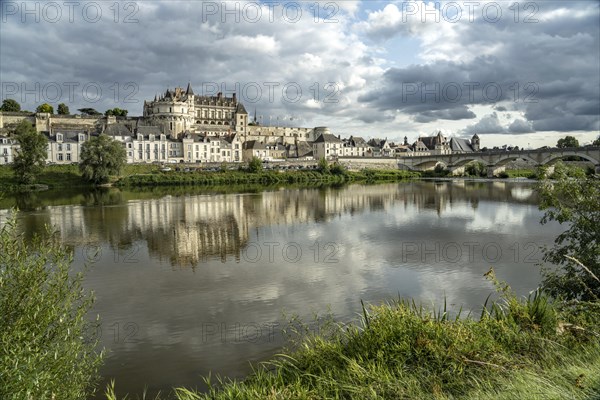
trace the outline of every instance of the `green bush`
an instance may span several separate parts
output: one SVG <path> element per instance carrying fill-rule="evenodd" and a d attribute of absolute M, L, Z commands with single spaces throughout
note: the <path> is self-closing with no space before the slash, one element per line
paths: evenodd
<path fill-rule="evenodd" d="M 255 156 L 254 156 L 249 163 L 248 167 L 250 172 L 255 173 L 257 173 L 263 170 L 263 166 L 262 161 L 261 159 Z"/>
<path fill-rule="evenodd" d="M 333 164 L 330 169 L 330 173 L 334 174 L 335 175 L 342 175 L 346 173 L 347 172 L 346 168 L 342 165 L 336 162 L 336 163 Z"/>
<path fill-rule="evenodd" d="M 326 174 L 330 173 L 330 168 L 329 164 L 325 158 L 323 157 L 319 160 L 318 165 L 318 170 L 322 172 L 320 173 Z"/>
<path fill-rule="evenodd" d="M 85 399 L 92 393 L 97 377 L 97 371 L 102 355 L 96 352 L 96 342 L 92 334 L 93 328 L 87 320 L 86 315 L 94 299 L 82 289 L 82 274 L 71 274 L 72 255 L 57 243 L 51 235 L 36 238 L 28 245 L 22 236 L 16 233 L 16 219 L 12 218 L 0 229 L 0 398 L 4 400 L 32 400 L 45 399 L 76 400 Z"/>
<path fill-rule="evenodd" d="M 545 179 L 540 182 L 537 188 L 541 198 L 540 209 L 546 210 L 541 223 L 556 221 L 567 225 L 568 229 L 557 237 L 553 248 L 545 252 L 545 260 L 562 267 L 560 270 L 546 270 L 544 277 L 544 289 L 554 296 L 562 298 L 592 301 L 598 301 L 600 295 L 600 227 L 600 180 L 592 176 L 588 176 L 580 169 L 572 169 L 557 165 L 552 180 Z"/>

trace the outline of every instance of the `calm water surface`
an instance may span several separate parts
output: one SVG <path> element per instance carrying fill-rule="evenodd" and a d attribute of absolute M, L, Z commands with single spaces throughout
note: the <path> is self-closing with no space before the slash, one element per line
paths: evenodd
<path fill-rule="evenodd" d="M 21 208 L 30 209 L 19 216 L 19 228 L 29 236 L 49 225 L 60 231 L 64 243 L 73 247 L 77 268 L 90 264 L 85 283 L 97 296 L 94 312 L 101 316 L 101 344 L 110 351 L 101 372 L 106 381 L 116 378 L 118 393 L 140 393 L 146 385 L 150 394 L 176 386 L 203 387 L 201 377 L 210 373 L 240 378 L 250 371 L 250 363 L 266 360 L 286 344 L 283 330 L 289 317 L 295 314 L 310 322 L 314 313 L 330 312 L 340 321 L 353 321 L 361 310 L 360 300 L 376 303 L 398 297 L 411 297 L 427 304 L 440 304 L 445 299 L 455 307 L 477 310 L 493 288 L 482 276 L 493 265 L 499 278 L 508 282 L 520 294 L 526 294 L 539 284 L 540 246 L 549 245 L 563 228 L 558 224 L 539 225 L 541 216 L 532 184 L 519 182 L 419 182 L 312 189 L 274 189 L 261 192 L 232 194 L 163 192 L 122 192 L 115 190 L 97 193 L 17 199 Z M 14 199 L 5 199 L 2 208 L 9 208 Z M 310 329 L 320 328 L 317 322 Z"/>

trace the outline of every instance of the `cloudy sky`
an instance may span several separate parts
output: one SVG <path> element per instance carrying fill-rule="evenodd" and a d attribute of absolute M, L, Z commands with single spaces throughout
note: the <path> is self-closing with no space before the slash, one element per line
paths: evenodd
<path fill-rule="evenodd" d="M 141 115 L 143 101 L 152 99 L 156 93 L 191 82 L 196 94 L 237 93 L 251 115 L 255 111 L 262 123 L 307 126 L 329 126 L 335 134 L 412 140 L 439 131 L 462 138 L 480 134 L 483 147 L 509 144 L 527 147 L 554 145 L 560 136 L 575 135 L 583 145 L 600 135 L 600 3 L 596 1 L 479 2 L 380 2 L 376 1 L 302 2 L 211 1 L 71 2 L 17 2 L 1 0 L 0 61 L 1 98 L 14 98 L 31 111 L 40 103 L 66 103 L 72 110 L 89 106 L 101 111 L 115 107 L 127 108 L 131 115 Z"/>

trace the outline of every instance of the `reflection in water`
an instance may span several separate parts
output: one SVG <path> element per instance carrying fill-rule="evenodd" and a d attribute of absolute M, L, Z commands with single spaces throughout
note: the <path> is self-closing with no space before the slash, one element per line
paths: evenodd
<path fill-rule="evenodd" d="M 449 303 L 476 309 L 493 289 L 481 276 L 493 265 L 500 279 L 508 281 L 521 295 L 535 288 L 539 280 L 537 263 L 541 260 L 540 245 L 550 244 L 561 228 L 551 223 L 541 228 L 536 196 L 530 184 L 511 182 L 417 182 L 310 189 L 274 189 L 262 192 L 223 194 L 181 193 L 178 188 L 171 194 L 109 190 L 45 199 L 41 193 L 29 203 L 34 210 L 20 214 L 19 225 L 28 237 L 42 230 L 46 223 L 59 231 L 63 242 L 75 248 L 75 265 L 92 264 L 85 283 L 98 295 L 95 311 L 102 317 L 102 344 L 111 350 L 103 370 L 106 379 L 116 378 L 119 391 L 138 393 L 148 384 L 150 393 L 176 385 L 201 386 L 200 376 L 211 372 L 239 378 L 250 371 L 248 362 L 266 359 L 284 345 L 282 311 L 307 318 L 330 307 L 333 314 L 341 320 L 353 319 L 360 309 L 359 300 L 378 302 L 400 295 L 427 302 L 447 299 Z"/>
<path fill-rule="evenodd" d="M 29 194 L 16 197 L 16 205 L 22 210 L 38 209 L 35 213 L 23 215 L 21 222 L 23 231 L 30 236 L 46 224 L 59 232 L 64 243 L 72 245 L 98 244 L 107 241 L 113 248 L 128 249 L 135 241 L 144 240 L 153 256 L 169 260 L 173 266 L 194 266 L 212 256 L 221 257 L 225 263 L 228 255 L 239 259 L 241 251 L 248 242 L 249 230 L 268 225 L 287 225 L 322 222 L 347 214 L 352 216 L 358 213 L 387 211 L 390 207 L 401 204 L 406 208 L 414 207 L 416 212 L 434 209 L 437 214 L 454 213 L 453 203 L 468 204 L 476 211 L 481 200 L 537 203 L 532 189 L 521 184 L 498 182 L 491 184 L 484 182 L 455 181 L 451 182 L 419 182 L 373 186 L 355 185 L 340 188 L 276 190 L 256 194 L 167 196 L 157 199 L 125 201 L 133 195 L 116 190 L 99 190 L 87 192 L 71 198 L 77 205 L 46 206 L 42 194 Z"/>

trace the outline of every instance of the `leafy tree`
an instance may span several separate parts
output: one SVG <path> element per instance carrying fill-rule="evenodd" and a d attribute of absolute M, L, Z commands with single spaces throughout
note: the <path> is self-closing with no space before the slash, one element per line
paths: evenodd
<path fill-rule="evenodd" d="M 50 104 L 46 103 L 44 103 L 37 107 L 36 112 L 39 113 L 48 113 L 52 114 L 54 113 L 54 109 L 53 108 Z"/>
<path fill-rule="evenodd" d="M 0 111 L 7 112 L 17 112 L 21 111 L 21 107 L 19 103 L 13 99 L 4 99 L 0 108 Z"/>
<path fill-rule="evenodd" d="M 92 108 L 83 108 L 77 110 L 80 112 L 84 115 L 94 116 L 98 116 L 102 115 L 101 113 L 96 110 Z"/>
<path fill-rule="evenodd" d="M 249 171 L 255 173 L 260 172 L 263 168 L 262 160 L 259 158 L 255 156 L 254 156 L 249 163 Z"/>
<path fill-rule="evenodd" d="M 560 271 L 548 270 L 544 271 L 543 285 L 546 291 L 553 296 L 567 299 L 596 300 L 600 297 L 600 281 L 597 280 L 600 275 L 600 201 L 600 180 L 594 177 L 586 177 L 583 170 L 556 165 L 552 181 L 545 179 L 541 181 L 537 189 L 541 197 L 540 209 L 546 210 L 541 222 L 544 224 L 550 221 L 555 221 L 568 226 L 567 230 L 558 236 L 552 249 L 546 251 L 544 260 L 563 267 Z"/>
<path fill-rule="evenodd" d="M 57 111 L 59 115 L 70 115 L 69 108 L 66 104 L 62 103 L 61 102 L 58 106 L 58 110 Z"/>
<path fill-rule="evenodd" d="M 318 169 L 323 173 L 330 173 L 330 169 L 329 165 L 327 161 L 323 156 L 319 161 L 318 164 Z"/>
<path fill-rule="evenodd" d="M 54 399 L 75 400 L 89 398 L 97 378 L 97 371 L 103 355 L 95 351 L 97 341 L 94 335 L 96 323 L 89 324 L 87 314 L 94 300 L 82 287 L 82 274 L 72 274 L 70 266 L 73 259 L 71 253 L 57 243 L 56 238 L 49 234 L 39 236 L 28 242 L 17 232 L 15 214 L 9 220 L 0 230 L 0 326 L 0 398 L 7 400 L 28 399 Z"/>
<path fill-rule="evenodd" d="M 591 144 L 594 146 L 600 146 L 600 136 Z"/>
<path fill-rule="evenodd" d="M 38 133 L 30 122 L 24 120 L 19 123 L 14 131 L 15 137 L 20 147 L 15 157 L 12 167 L 19 183 L 26 184 L 30 184 L 35 182 L 36 177 L 41 171 L 47 157 L 47 149 L 48 143 L 45 136 Z"/>
<path fill-rule="evenodd" d="M 121 143 L 112 139 L 106 135 L 99 135 L 84 143 L 82 147 L 79 167 L 82 174 L 85 179 L 96 184 L 106 183 L 111 175 L 119 175 L 121 169 L 126 162 L 126 152 Z"/>
<path fill-rule="evenodd" d="M 105 112 L 105 116 L 127 116 L 128 112 L 128 110 L 117 108 L 112 108 L 114 109 L 110 109 Z"/>
<path fill-rule="evenodd" d="M 557 145 L 558 148 L 564 148 L 579 147 L 579 143 L 577 139 L 575 137 L 571 136 L 565 136 L 567 137 L 558 140 Z"/>
<path fill-rule="evenodd" d="M 487 169 L 486 165 L 480 162 L 471 162 L 465 166 L 465 173 L 470 176 L 476 176 L 483 177 L 487 176 Z"/>

